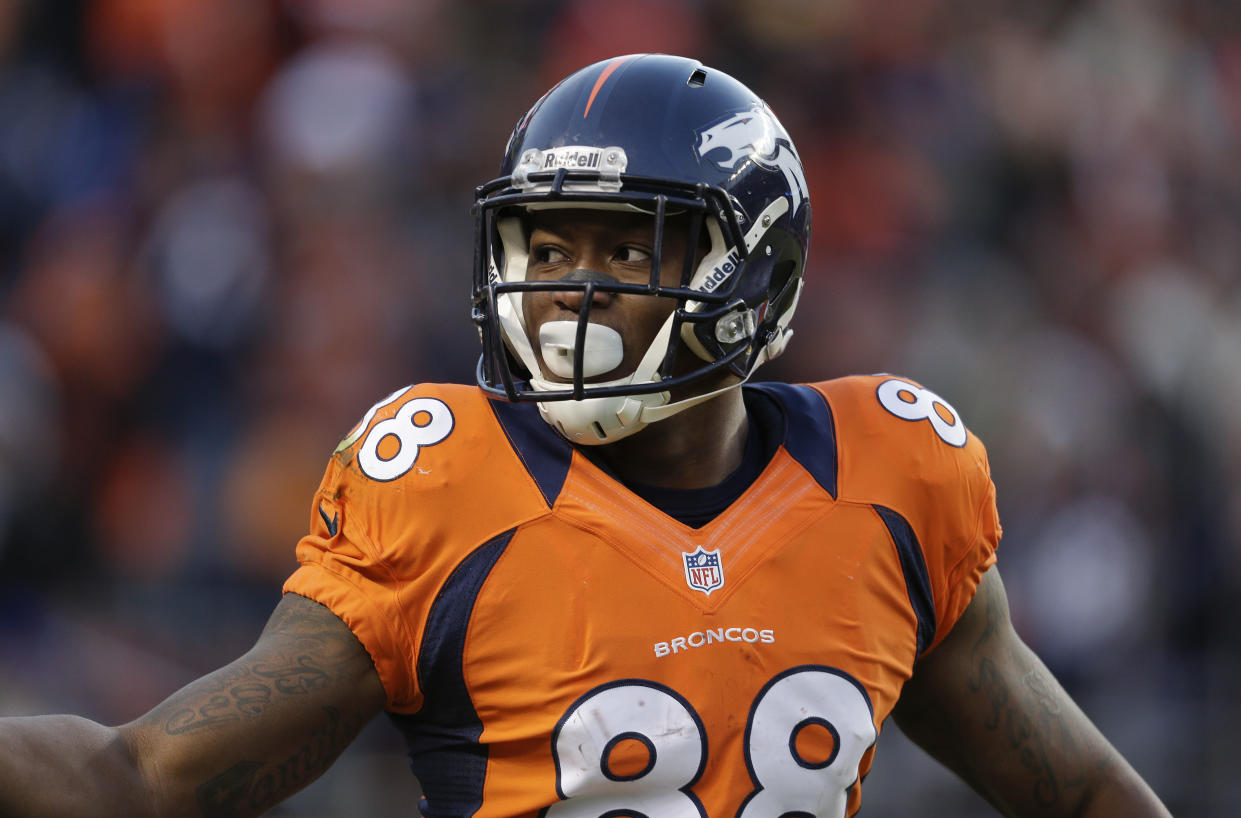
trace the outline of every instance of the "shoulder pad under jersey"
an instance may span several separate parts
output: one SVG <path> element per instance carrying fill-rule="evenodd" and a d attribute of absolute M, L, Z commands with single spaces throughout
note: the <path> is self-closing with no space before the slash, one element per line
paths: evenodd
<path fill-rule="evenodd" d="M 375 404 L 336 449 L 317 496 L 340 508 L 343 525 L 364 527 L 368 537 L 388 537 L 416 529 L 422 538 L 437 535 L 474 543 L 546 512 L 558 486 L 551 485 L 567 471 L 571 450 L 538 417 L 536 407 L 489 400 L 477 387 L 451 384 L 420 384 L 400 389 Z M 531 468 L 513 442 L 523 437 L 525 450 L 531 449 L 530 437 L 549 451 L 538 461 L 543 471 Z"/>
<path fill-rule="evenodd" d="M 828 400 L 836 433 L 838 465 L 838 500 L 871 505 L 883 519 L 898 546 L 922 555 L 940 624 L 951 626 L 967 604 L 983 571 L 992 563 L 1001 532 L 987 455 L 982 442 L 968 430 L 959 413 L 943 398 L 910 379 L 886 375 L 847 377 L 814 385 Z M 947 633 L 948 626 L 936 630 L 940 638 Z"/>

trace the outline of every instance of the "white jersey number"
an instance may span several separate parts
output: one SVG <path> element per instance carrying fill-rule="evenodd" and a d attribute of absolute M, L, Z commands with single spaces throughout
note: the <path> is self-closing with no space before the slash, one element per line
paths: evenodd
<path fill-rule="evenodd" d="M 670 689 L 645 680 L 627 680 L 598 687 L 572 705 L 552 736 L 558 792 L 562 800 L 545 811 L 546 818 L 595 818 L 602 815 L 632 815 L 650 818 L 699 818 L 706 813 L 690 789 L 704 770 L 708 740 L 701 720 L 690 703 Z M 766 684 L 753 703 L 745 733 L 745 757 L 755 789 L 740 807 L 737 818 L 778 818 L 789 815 L 835 817 L 845 815 L 849 788 L 856 782 L 861 758 L 876 739 L 872 707 L 860 684 L 841 671 L 821 666 L 801 666 L 785 671 Z"/>
<path fill-rule="evenodd" d="M 881 383 L 877 390 L 878 400 L 887 411 L 900 418 L 911 421 L 927 420 L 939 437 L 952 446 L 963 447 L 967 440 L 967 430 L 960 416 L 953 407 L 934 392 L 897 378 L 891 378 Z"/>
<path fill-rule="evenodd" d="M 350 447 L 364 432 L 371 421 L 381 408 L 398 399 L 411 389 L 411 384 L 393 392 L 370 407 L 361 420 L 354 428 L 337 446 L 334 453 L 339 453 Z"/>
<path fill-rule="evenodd" d="M 826 667 L 791 669 L 773 679 L 758 696 L 747 727 L 745 747 L 747 764 L 758 789 L 745 802 L 738 818 L 778 818 L 785 815 L 844 816 L 847 805 L 849 788 L 856 782 L 859 762 L 877 737 L 870 704 L 860 685 L 842 672 Z M 829 748 L 826 753 L 802 749 L 813 745 L 815 737 Z"/>
<path fill-rule="evenodd" d="M 375 424 L 366 435 L 357 455 L 357 462 L 363 473 L 371 479 L 385 482 L 399 478 L 413 467 L 421 447 L 433 445 L 446 439 L 454 428 L 454 417 L 447 404 L 437 398 L 421 397 L 406 402 L 394 415 Z M 337 453 L 347 449 L 364 433 L 368 425 L 380 409 L 403 396 L 412 387 L 408 386 L 384 398 L 369 409 L 359 424 L 336 448 Z M 387 448 L 392 450 L 380 455 L 381 444 L 388 438 L 392 439 Z"/>
<path fill-rule="evenodd" d="M 702 774 L 706 751 L 703 725 L 689 703 L 669 689 L 644 680 L 630 680 L 599 687 L 573 705 L 553 735 L 553 748 L 557 771 L 557 790 L 563 800 L 548 809 L 545 818 L 595 818 L 615 812 L 663 818 L 700 818 L 705 815 L 700 803 L 685 790 Z M 637 755 L 638 762 L 623 766 L 621 756 L 627 751 L 630 759 Z"/>

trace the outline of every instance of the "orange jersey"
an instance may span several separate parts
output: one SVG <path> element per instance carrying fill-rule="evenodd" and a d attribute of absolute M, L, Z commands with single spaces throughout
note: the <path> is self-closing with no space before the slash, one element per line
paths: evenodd
<path fill-rule="evenodd" d="M 474 386 L 412 386 L 378 403 L 335 453 L 313 502 L 312 531 L 296 548 L 300 566 L 284 588 L 327 605 L 349 625 L 373 658 L 433 816 L 602 816 L 777 818 L 782 815 L 844 816 L 856 813 L 878 733 L 917 661 L 952 629 L 993 558 L 1000 531 L 984 447 L 941 399 L 912 382 L 875 375 L 807 385 L 751 384 L 782 407 L 784 440 L 756 482 L 723 513 L 699 529 L 683 525 L 640 499 L 556 435 L 532 405 L 490 401 Z"/>

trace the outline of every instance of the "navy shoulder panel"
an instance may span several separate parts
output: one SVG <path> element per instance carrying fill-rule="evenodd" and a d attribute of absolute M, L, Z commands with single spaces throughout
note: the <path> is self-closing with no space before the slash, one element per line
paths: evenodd
<path fill-rule="evenodd" d="M 875 503 L 873 507 L 886 526 L 895 545 L 907 588 L 907 593 L 917 621 L 916 640 L 916 656 L 921 656 L 934 640 L 937 626 L 928 570 L 922 550 L 915 533 L 906 519 L 895 511 Z"/>
<path fill-rule="evenodd" d="M 748 384 L 746 388 L 756 389 L 776 400 L 783 410 L 786 423 L 784 447 L 814 478 L 819 485 L 833 497 L 837 497 L 837 451 L 835 427 L 830 408 L 822 394 L 810 386 L 768 382 Z"/>
<path fill-rule="evenodd" d="M 527 471 L 536 482 L 549 508 L 553 505 L 564 483 L 571 463 L 573 451 L 571 445 L 553 430 L 539 415 L 537 406 L 528 402 L 512 402 L 496 399 L 488 399 L 490 406 L 514 450 L 521 459 Z"/>
<path fill-rule="evenodd" d="M 406 740 L 411 768 L 423 787 L 431 807 L 430 816 L 473 815 L 482 803 L 488 755 L 486 747 L 478 743 L 483 728 L 465 683 L 464 655 L 466 636 L 476 600 L 488 576 L 507 547 L 515 530 L 509 530 L 480 546 L 456 567 L 433 602 L 417 657 L 417 672 L 424 695 L 423 709 L 414 715 L 388 714 Z"/>

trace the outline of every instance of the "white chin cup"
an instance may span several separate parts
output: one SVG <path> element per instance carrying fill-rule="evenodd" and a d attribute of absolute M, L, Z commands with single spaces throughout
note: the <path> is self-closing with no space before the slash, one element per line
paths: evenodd
<path fill-rule="evenodd" d="M 668 399 L 668 392 L 644 395 L 601 397 L 588 398 L 578 401 L 539 402 L 538 406 L 544 420 L 569 440 L 580 445 L 598 445 L 610 443 L 629 436 L 645 427 L 648 423 L 641 418 L 647 405 L 662 406 Z"/>
<path fill-rule="evenodd" d="M 652 422 L 665 418 L 740 385 L 736 383 L 724 388 L 672 403 L 670 392 L 662 391 L 625 396 L 589 397 L 580 400 L 542 401 L 537 404 L 543 419 L 570 441 L 580 445 L 595 445 L 611 443 L 636 433 Z M 583 359 L 583 378 L 604 373 L 619 366 L 623 355 L 623 345 L 620 335 L 602 325 L 588 324 Z M 547 322 L 540 329 L 540 343 L 547 368 L 565 379 L 572 376 L 572 351 L 577 328 L 577 321 Z M 656 374 L 668 345 L 675 316 L 670 314 L 632 373 L 619 379 L 588 385 L 592 387 L 624 386 L 659 382 Z M 531 377 L 531 386 L 538 391 L 564 390 L 567 384 Z M 560 357 L 563 375 L 551 361 Z"/>
<path fill-rule="evenodd" d="M 548 321 L 539 327 L 539 342 L 543 360 L 549 372 L 556 377 L 571 379 L 574 374 L 575 345 L 578 327 L 578 321 Z M 622 364 L 624 353 L 623 339 L 613 328 L 589 322 L 586 326 L 582 359 L 582 378 L 596 377 L 612 371 Z"/>

